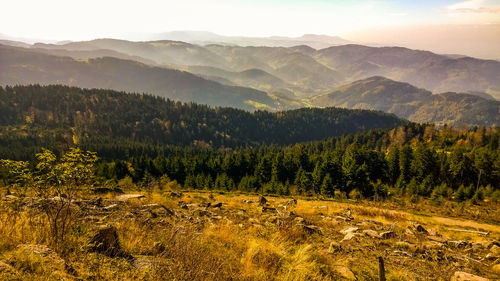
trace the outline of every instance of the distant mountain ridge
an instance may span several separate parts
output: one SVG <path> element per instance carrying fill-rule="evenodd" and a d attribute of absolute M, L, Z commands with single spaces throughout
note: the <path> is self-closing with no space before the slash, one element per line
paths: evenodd
<path fill-rule="evenodd" d="M 134 42 L 110 39 L 100 39 L 86 42 L 73 42 L 61 45 L 37 44 L 30 48 L 0 46 L 0 84 L 27 84 L 31 83 L 50 84 L 60 83 L 83 87 L 94 87 L 137 92 L 145 92 L 182 101 L 193 101 L 210 105 L 235 107 L 248 110 L 265 109 L 273 111 L 311 106 L 336 106 L 348 108 L 375 109 L 393 113 L 401 117 L 420 122 L 497 126 L 499 117 L 498 104 L 499 90 L 500 62 L 476 59 L 467 57 L 452 58 L 428 52 L 396 47 L 384 47 L 376 48 L 358 45 L 337 46 L 319 50 L 304 45 L 287 48 L 281 47 L 248 47 L 213 45 L 202 46 L 176 41 Z M 445 95 L 433 95 L 433 93 L 449 93 Z"/>
<path fill-rule="evenodd" d="M 90 41 L 69 43 L 61 45 L 35 44 L 36 48 L 78 50 L 96 50 L 107 49 L 152 61 L 157 64 L 180 69 L 191 66 L 206 66 L 233 72 L 239 72 L 251 69 L 259 69 L 279 78 L 290 86 L 286 89 L 300 96 L 308 96 L 322 93 L 340 85 L 373 76 L 383 76 L 394 80 L 411 83 L 416 86 L 431 90 L 435 93 L 448 92 L 484 92 L 500 100 L 500 62 L 492 60 L 484 60 L 467 57 L 454 57 L 400 47 L 372 47 L 351 44 L 334 46 L 318 50 L 305 45 L 289 47 L 247 47 L 212 44 L 204 46 L 176 41 L 160 41 L 138 42 L 110 39 L 99 39 Z M 202 73 L 208 76 L 218 76 L 210 73 Z M 259 89 L 268 91 L 268 86 Z"/>
<path fill-rule="evenodd" d="M 315 106 L 334 106 L 346 108 L 379 110 L 396 114 L 396 115 L 414 122 L 456 125 L 464 124 L 490 126 L 500 126 L 500 101 L 491 100 L 475 95 L 464 93 L 453 93 L 433 94 L 429 91 L 415 87 L 410 84 L 391 80 L 384 77 L 376 76 L 351 83 L 338 88 L 327 94 L 319 95 L 311 98 L 310 103 Z"/>
<path fill-rule="evenodd" d="M 182 101 L 192 101 L 212 105 L 236 107 L 251 110 L 255 109 L 255 104 L 264 108 L 268 107 L 272 108 L 276 107 L 275 101 L 264 92 L 248 88 L 222 85 L 216 82 L 199 77 L 187 72 L 171 69 L 148 66 L 139 62 L 108 57 L 84 60 L 75 60 L 71 58 L 49 55 L 28 49 L 4 46 L 0 45 L 0 85 L 37 84 L 63 84 L 82 87 L 103 88 L 136 92 L 145 92 Z"/>

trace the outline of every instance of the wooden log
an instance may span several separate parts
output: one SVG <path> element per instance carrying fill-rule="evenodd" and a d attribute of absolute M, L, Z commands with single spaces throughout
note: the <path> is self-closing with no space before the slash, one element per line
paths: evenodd
<path fill-rule="evenodd" d="M 462 229 L 458 229 L 448 228 L 447 230 L 451 231 L 460 232 L 473 233 L 487 236 L 488 234 L 489 236 L 489 232 L 479 231 L 468 230 Z"/>
<path fill-rule="evenodd" d="M 385 272 L 384 262 L 382 257 L 378 257 L 379 267 L 379 280 L 382 281 L 386 281 Z"/>

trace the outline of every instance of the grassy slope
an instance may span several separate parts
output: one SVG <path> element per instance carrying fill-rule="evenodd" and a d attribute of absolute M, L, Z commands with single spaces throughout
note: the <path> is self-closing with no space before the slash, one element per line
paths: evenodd
<path fill-rule="evenodd" d="M 103 196 L 103 206 L 118 204 L 112 211 L 99 211 L 102 207 L 83 206 L 80 216 L 62 249 L 54 248 L 68 266 L 60 263 L 58 258 L 29 252 L 23 244 L 47 244 L 49 239 L 42 215 L 33 221 L 34 210 L 15 213 L 15 201 L 7 201 L 2 197 L 0 208 L 1 225 L 0 260 L 9 266 L 11 270 L 0 270 L 0 278 L 7 278 L 11 273 L 22 279 L 43 280 L 63 277 L 72 281 L 75 271 L 82 279 L 131 280 L 228 280 L 334 280 L 373 280 L 378 274 L 377 256 L 384 256 L 388 280 L 417 280 L 421 277 L 448 280 L 455 270 L 461 270 L 491 278 L 500 277 L 490 269 L 494 261 L 470 262 L 483 258 L 488 252 L 487 244 L 500 238 L 498 207 L 492 202 L 466 208 L 449 201 L 439 207 L 406 202 L 406 206 L 398 207 L 390 203 L 359 202 L 355 203 L 314 200 L 298 200 L 297 205 L 286 205 L 287 198 L 269 198 L 268 206 L 277 208 L 278 212 L 264 212 L 257 203 L 245 203 L 244 200 L 257 201 L 257 196 L 232 194 L 215 196 L 204 193 L 185 193 L 182 198 L 171 198 L 169 193 L 156 192 L 146 194 L 146 199 L 133 199 L 123 203 L 111 194 Z M 136 258 L 133 262 L 120 258 L 112 258 L 86 251 L 84 246 L 93 234 L 95 226 L 104 223 L 116 225 L 122 247 Z M 479 211 L 484 215 L 486 210 L 497 220 L 495 225 L 464 220 Z M 369 229 L 379 233 L 393 229 L 395 235 L 389 239 L 370 238 L 362 232 Z M 489 231 L 490 236 L 450 231 L 449 227 Z M 349 227 L 359 227 L 354 239 L 343 241 L 345 235 L 340 231 Z M 475 242 L 474 247 L 454 248 L 452 242 L 441 243 L 431 240 Z M 421 224 L 432 234 L 424 235 L 411 231 L 414 221 Z M 222 209 L 197 207 L 204 202 L 222 202 Z M 152 203 L 159 204 L 175 212 L 175 216 L 167 215 L 161 206 L 145 207 Z M 353 216 L 352 222 L 342 220 L 349 214 Z M 442 218 L 442 214 L 454 215 L 458 218 Z M 176 183 L 167 183 L 166 188 L 173 187 Z M 186 209 L 180 207 L 187 203 Z"/>

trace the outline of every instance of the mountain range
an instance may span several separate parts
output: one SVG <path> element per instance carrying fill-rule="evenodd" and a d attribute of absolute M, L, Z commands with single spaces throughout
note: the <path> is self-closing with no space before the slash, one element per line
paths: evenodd
<path fill-rule="evenodd" d="M 178 68 L 193 66 L 207 66 L 233 72 L 239 72 L 251 69 L 259 69 L 283 80 L 289 84 L 285 89 L 302 96 L 309 96 L 327 91 L 336 86 L 377 75 L 408 83 L 430 90 L 434 93 L 475 91 L 487 93 L 500 100 L 500 62 L 492 60 L 484 60 L 467 57 L 453 57 L 435 54 L 431 52 L 397 47 L 372 47 L 350 44 L 330 47 L 318 50 L 305 45 L 290 47 L 252 47 L 232 46 L 211 44 L 204 46 L 177 41 L 158 41 L 138 42 L 110 39 L 98 39 L 93 41 L 75 42 L 60 45 L 48 44 L 33 44 L 36 48 L 86 51 L 111 50 L 130 56 L 139 57 L 167 67 Z M 217 76 L 215 71 L 211 73 L 199 73 L 203 75 Z"/>
<path fill-rule="evenodd" d="M 217 106 L 229 106 L 250 110 L 260 109 L 279 110 L 313 106 L 336 106 L 348 108 L 363 108 L 387 111 L 412 121 L 444 124 L 499 125 L 500 73 L 500 62 L 461 56 L 446 56 L 430 52 L 397 47 L 372 47 L 350 44 L 318 49 L 303 45 L 289 47 L 251 46 L 241 46 L 214 44 L 204 45 L 169 40 L 136 42 L 112 39 L 97 39 L 90 41 L 50 44 L 39 43 L 27 46 L 11 41 L 2 41 L 0 48 L 0 84 L 5 85 L 38 83 L 43 84 L 62 84 L 92 88 L 107 88 L 132 92 L 145 92 L 182 101 L 192 101 Z"/>

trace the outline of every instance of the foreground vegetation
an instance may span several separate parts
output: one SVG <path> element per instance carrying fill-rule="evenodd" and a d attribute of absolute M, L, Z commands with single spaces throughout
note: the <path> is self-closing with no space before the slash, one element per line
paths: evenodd
<path fill-rule="evenodd" d="M 11 280 L 310 280 L 373 280 L 380 274 L 379 257 L 384 260 L 387 280 L 445 280 L 470 274 L 491 278 L 500 278 L 500 216 L 498 202 L 477 198 L 472 202 L 455 202 L 443 199 L 438 207 L 433 200 L 422 199 L 417 202 L 410 196 L 401 195 L 390 201 L 321 200 L 309 197 L 298 199 L 282 197 L 269 198 L 235 193 L 218 193 L 193 191 L 181 192 L 179 184 L 164 177 L 159 181 L 151 180 L 146 187 L 139 187 L 130 182 L 124 190 L 96 185 L 93 169 L 98 157 L 94 154 L 74 147 L 59 157 L 48 150 L 37 153 L 34 165 L 21 161 L 1 160 L 8 185 L 1 188 L 0 207 L 0 236 L 0 279 Z"/>
<path fill-rule="evenodd" d="M 428 203 L 422 202 L 415 204 L 406 201 L 416 212 L 407 212 L 394 205 L 369 201 L 345 202 L 280 198 L 267 198 L 269 202 L 261 203 L 258 196 L 169 191 L 174 184 L 170 182 L 147 192 L 97 195 L 81 191 L 71 202 L 72 217 L 64 240 L 55 240 L 50 230 L 50 224 L 39 204 L 41 199 L 33 194 L 2 195 L 0 203 L 0 236 L 0 279 L 5 280 L 327 280 L 373 280 L 378 278 L 378 256 L 384 257 L 387 280 L 448 280 L 457 270 L 493 279 L 500 277 L 498 269 L 500 229 L 499 224 L 489 224 L 462 219 L 476 214 L 474 219 L 481 221 L 483 213 L 493 212 L 493 217 L 500 218 L 497 204 L 483 202 L 479 205 L 463 205 L 447 201 L 438 211 L 463 218 L 442 217 L 427 214 Z M 97 233 L 105 229 L 115 229 L 120 244 L 112 251 L 96 251 L 91 244 Z"/>

